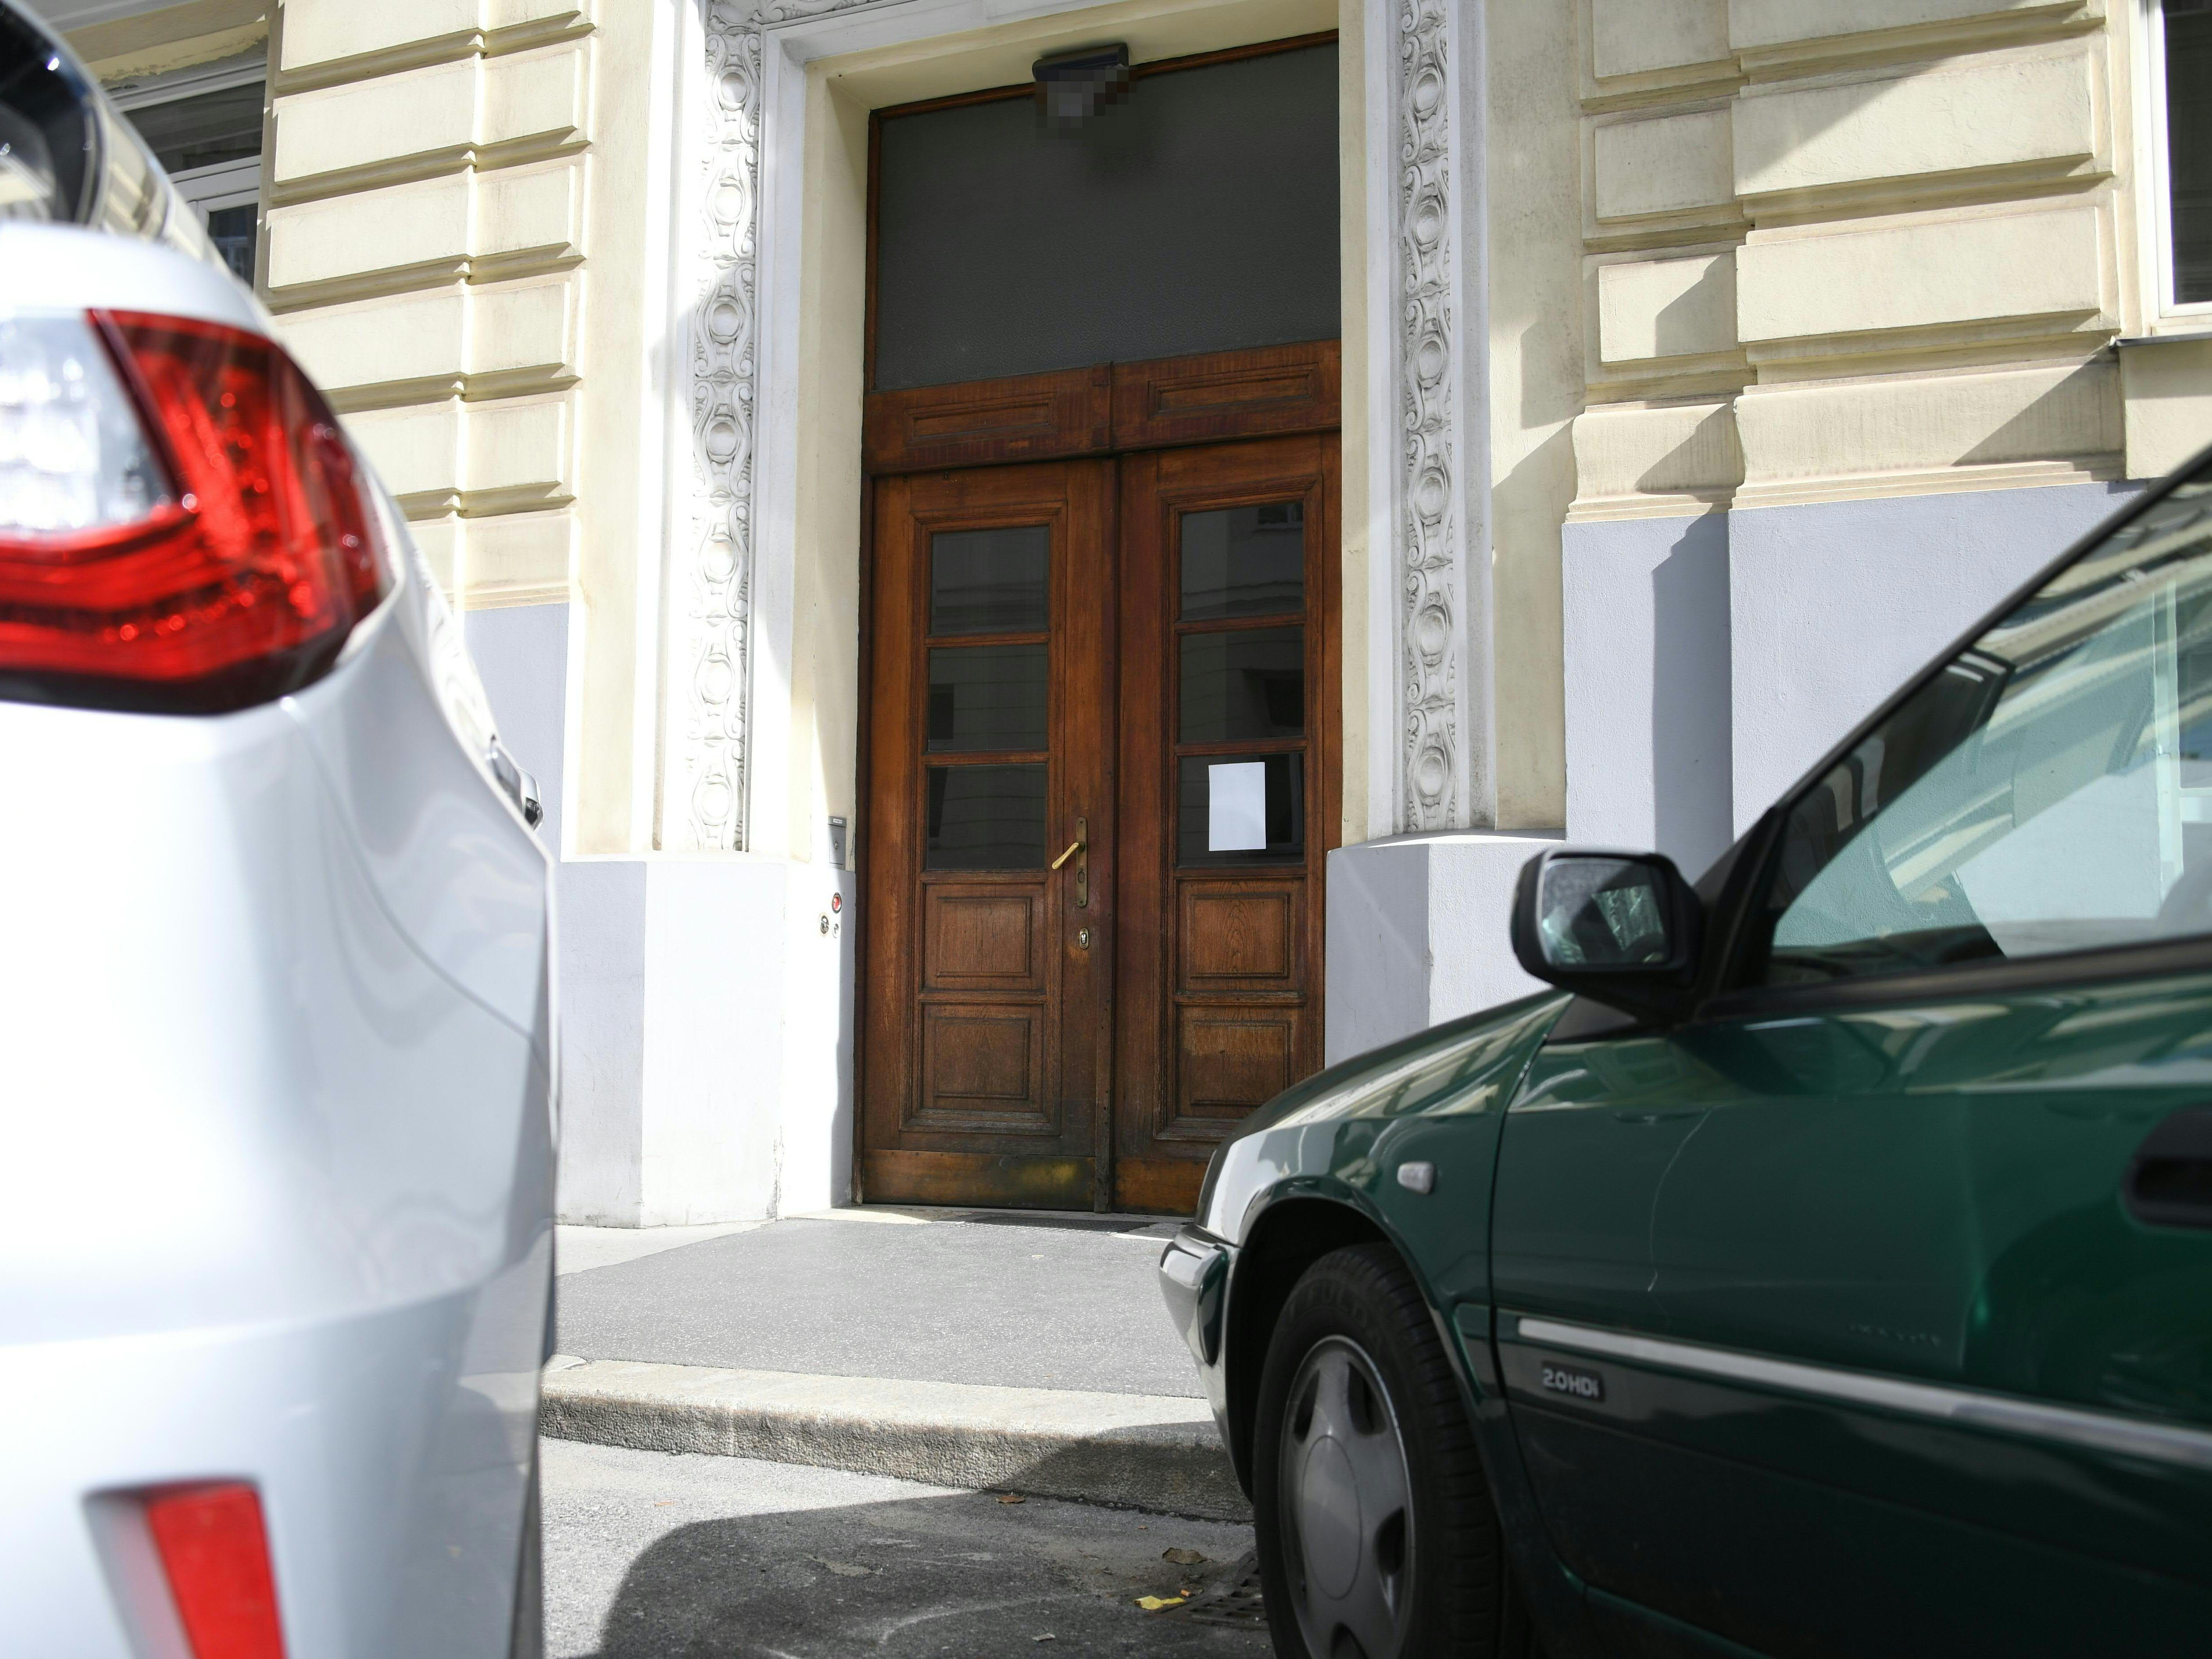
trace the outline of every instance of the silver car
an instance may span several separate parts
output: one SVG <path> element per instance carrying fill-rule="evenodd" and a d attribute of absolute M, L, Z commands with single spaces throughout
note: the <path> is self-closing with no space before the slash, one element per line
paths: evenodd
<path fill-rule="evenodd" d="M 380 484 L 131 131 L 62 47 L 0 0 L 0 1652 L 89 1659 L 307 1659 L 534 1653 L 538 1636 L 533 1416 L 550 1322 L 554 1098 L 548 857 L 531 830 L 537 803 L 499 744 L 456 626 Z"/>

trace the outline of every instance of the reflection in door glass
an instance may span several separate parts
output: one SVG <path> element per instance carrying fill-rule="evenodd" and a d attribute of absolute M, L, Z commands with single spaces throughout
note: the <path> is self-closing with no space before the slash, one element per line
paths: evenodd
<path fill-rule="evenodd" d="M 925 868 L 928 870 L 1035 869 L 1043 866 L 1047 769 L 1043 763 L 939 766 L 928 770 Z"/>
<path fill-rule="evenodd" d="M 1042 750 L 1047 744 L 1047 646 L 1038 643 L 939 648 L 929 651 L 929 690 L 927 746 L 932 752 Z"/>
<path fill-rule="evenodd" d="M 1292 753 L 1271 755 L 1188 756 L 1179 760 L 1178 863 L 1182 865 L 1228 864 L 1293 860 L 1304 858 L 1303 756 Z"/>
<path fill-rule="evenodd" d="M 1303 736 L 1304 730 L 1304 629 L 1294 627 L 1183 635 L 1180 652 L 1180 741 L 1192 743 Z"/>
<path fill-rule="evenodd" d="M 1043 632 L 1048 626 L 1048 577 L 1050 548 L 1050 527 L 1040 525 L 939 532 L 932 536 L 929 632 L 933 635 Z"/>
<path fill-rule="evenodd" d="M 1304 502 L 1296 501 L 1185 514 L 1181 516 L 1182 617 L 1185 621 L 1291 613 L 1303 609 Z"/>

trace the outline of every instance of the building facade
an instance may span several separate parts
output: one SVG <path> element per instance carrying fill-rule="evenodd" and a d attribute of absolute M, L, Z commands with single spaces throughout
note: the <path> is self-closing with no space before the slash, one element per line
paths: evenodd
<path fill-rule="evenodd" d="M 1323 1062 L 1524 989 L 1502 922 L 1520 863 L 1551 838 L 1656 848 L 1701 869 L 1896 682 L 2126 495 L 2212 440 L 2212 3 L 2190 0 L 44 0 L 49 15 L 130 107 L 375 461 L 459 608 L 511 748 L 539 777 L 560 865 L 564 1216 L 642 1225 L 791 1213 L 864 1198 L 1187 1208 L 1211 1141 L 1256 1100 Z"/>

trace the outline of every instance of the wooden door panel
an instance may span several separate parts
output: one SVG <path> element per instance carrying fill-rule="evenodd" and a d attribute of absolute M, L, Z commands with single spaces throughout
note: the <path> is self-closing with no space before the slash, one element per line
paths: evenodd
<path fill-rule="evenodd" d="M 1090 1207 L 1089 1204 L 1071 1205 L 1070 1194 L 1089 1194 L 1095 1185 L 1095 1159 L 1089 1157 L 908 1150 L 870 1146 L 864 1152 L 861 1179 L 866 1197 L 875 1203 L 1057 1208 Z"/>
<path fill-rule="evenodd" d="M 1025 443 L 1103 444 L 1103 382 L 1095 373 L 872 399 L 867 777 L 860 845 L 862 901 L 861 1184 L 871 1200 L 1189 1211 L 1212 1148 L 1246 1114 L 1320 1065 L 1323 876 L 1339 821 L 1338 466 L 1334 418 L 1334 351 L 1291 349 L 1137 368 L 1113 378 L 1114 414 L 1138 438 L 1169 443 L 1282 424 L 1287 436 L 985 469 L 972 462 Z M 932 633 L 933 538 L 1013 536 L 1034 556 L 1040 535 L 1050 544 L 1045 597 L 1004 623 L 969 597 L 959 625 Z M 1268 536 L 1262 577 L 1237 576 Z M 1056 871 L 1043 867 L 1079 838 L 1085 849 Z M 908 471 L 933 455 L 964 471 Z"/>
<path fill-rule="evenodd" d="M 1302 987 L 1303 880 L 1258 886 L 1184 881 L 1178 884 L 1181 910 L 1176 931 L 1180 961 L 1176 988 L 1186 994 L 1267 991 L 1297 993 Z"/>
<path fill-rule="evenodd" d="M 1077 462 L 882 478 L 874 483 L 867 804 L 861 842 L 866 1005 L 861 1093 L 863 1194 L 872 1200 L 1091 1206 L 1109 1084 L 1112 766 L 1101 710 L 1112 708 L 1115 630 L 1111 607 L 1114 513 L 1111 462 Z M 1043 653 L 1044 718 L 1009 716 L 1003 667 L 1008 652 Z M 1087 826 L 1087 854 L 1055 871 L 1046 866 L 1079 824 Z M 933 561 L 951 558 L 961 574 L 933 578 Z M 960 715 L 969 696 L 981 698 L 975 720 Z"/>
<path fill-rule="evenodd" d="M 923 895 L 922 989 L 924 994 L 1045 993 L 1042 885 L 946 884 L 927 885 Z"/>
<path fill-rule="evenodd" d="M 907 1127 L 915 1129 L 996 1133 L 1050 1134 L 1057 1127 L 1045 1097 L 1046 1007 L 1042 1002 L 1006 1005 L 928 1004 L 921 1010 L 921 1075 L 918 1099 Z"/>
<path fill-rule="evenodd" d="M 1004 463 L 1104 452 L 1111 446 L 1112 370 L 1104 366 L 957 385 L 870 393 L 864 404 L 863 461 L 872 472 L 884 473 Z"/>
<path fill-rule="evenodd" d="M 1194 1201 L 1210 1152 L 1247 1113 L 1320 1066 L 1324 867 L 1339 825 L 1338 450 L 1334 434 L 1318 434 L 1129 456 L 1121 462 L 1122 665 L 1119 718 L 1121 830 L 1113 1182 L 1117 1205 L 1186 1212 Z M 1269 794 L 1265 835 L 1242 840 L 1196 805 L 1185 813 L 1183 792 L 1242 762 L 1261 762 L 1283 806 Z M 1224 665 L 1241 650 L 1247 679 L 1281 678 L 1255 650 L 1282 653 L 1296 637 L 1301 720 L 1289 726 L 1278 692 L 1224 697 Z M 1286 352 L 1282 363 L 1237 365 L 1216 392 L 1290 399 L 1298 372 L 1322 377 L 1334 364 Z M 1262 580 L 1238 578 L 1224 537 L 1243 535 L 1248 554 L 1265 526 L 1285 536 L 1296 527 L 1303 555 Z M 1200 417 L 1200 404 L 1174 401 L 1175 375 L 1145 380 L 1162 418 Z M 1182 677 L 1209 672 L 1214 680 L 1194 685 L 1190 718 L 1182 712 Z M 1206 374 L 1188 374 L 1192 399 L 1209 395 Z"/>
<path fill-rule="evenodd" d="M 1117 448 L 1127 450 L 1213 442 L 1227 439 L 1334 428 L 1340 419 L 1340 342 L 1330 340 L 1115 365 L 1113 373 L 1113 441 Z"/>
<path fill-rule="evenodd" d="M 998 466 L 1014 462 L 1207 444 L 1274 434 L 1333 430 L 1340 420 L 1340 343 L 1328 340 L 1031 374 L 998 380 L 867 393 L 863 411 L 863 463 L 873 476 L 955 467 Z"/>
<path fill-rule="evenodd" d="M 1302 1067 L 1304 1009 L 1294 1006 L 1226 1006 L 1178 1007 L 1177 1091 L 1175 1115 L 1157 1131 L 1162 1137 L 1187 1138 L 1194 1134 L 1211 1144 L 1219 1138 L 1223 1125 L 1233 1123 L 1289 1086 L 1310 1067 Z"/>

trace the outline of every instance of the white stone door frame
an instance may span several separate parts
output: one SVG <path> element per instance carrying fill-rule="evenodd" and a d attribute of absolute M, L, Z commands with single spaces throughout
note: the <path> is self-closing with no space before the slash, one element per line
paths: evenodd
<path fill-rule="evenodd" d="M 1096 9 L 1093 0 L 698 0 L 687 12 L 702 72 L 679 119 L 676 161 L 680 222 L 669 387 L 690 416 L 690 463 L 672 468 L 659 844 L 672 850 L 726 852 L 750 848 L 787 774 L 788 675 L 763 672 L 766 659 L 787 665 L 793 635 L 805 191 L 807 67 L 818 60 Z M 1482 246 L 1483 0 L 1364 0 L 1368 501 L 1368 833 L 1485 827 L 1494 821 L 1490 635 L 1486 266 Z"/>

